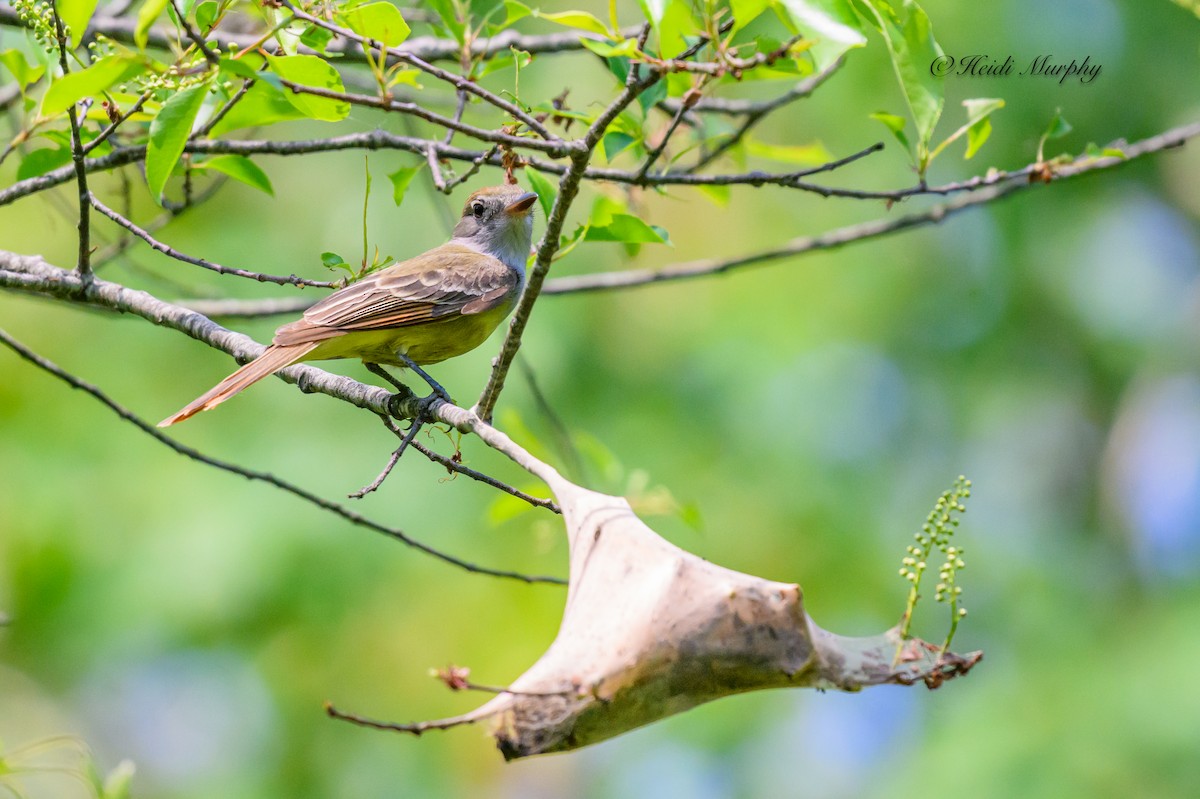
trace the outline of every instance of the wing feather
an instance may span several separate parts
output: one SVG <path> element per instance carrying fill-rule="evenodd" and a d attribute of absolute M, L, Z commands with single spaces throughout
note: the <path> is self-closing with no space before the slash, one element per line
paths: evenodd
<path fill-rule="evenodd" d="M 388 267 L 326 297 L 309 308 L 300 320 L 280 327 L 276 332 L 273 344 L 284 346 L 327 339 L 345 332 L 389 329 L 435 321 L 457 314 L 478 314 L 496 307 L 518 286 L 519 274 L 499 260 L 462 245 L 450 243 L 439 247 L 407 261 Z"/>

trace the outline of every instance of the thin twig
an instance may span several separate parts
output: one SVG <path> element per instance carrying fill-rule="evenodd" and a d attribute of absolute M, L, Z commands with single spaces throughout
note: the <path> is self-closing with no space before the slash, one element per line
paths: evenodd
<path fill-rule="evenodd" d="M 85 281 L 91 276 L 90 259 L 90 211 L 87 173 L 78 117 L 75 104 L 73 102 L 67 110 L 71 132 L 72 158 L 77 185 L 79 203 L 77 272 Z M 62 21 L 55 8 L 52 15 L 55 27 L 59 57 L 59 64 L 64 76 L 70 72 L 67 55 L 67 39 Z"/>
<path fill-rule="evenodd" d="M 411 422 L 410 428 L 402 439 L 400 445 L 393 452 L 384 468 L 373 481 L 360 489 L 347 496 L 352 499 L 360 499 L 378 489 L 390 474 L 402 456 L 424 424 L 421 419 L 416 419 Z"/>
<path fill-rule="evenodd" d="M 683 263 L 652 270 L 633 270 L 564 277 L 551 280 L 542 291 L 550 295 L 630 288 L 652 284 L 714 275 L 816 251 L 835 249 L 853 243 L 941 221 L 964 210 L 986 204 L 1025 188 L 1031 184 L 1010 182 L 968 195 L 953 201 L 936 205 L 922 212 L 899 217 L 874 220 L 837 229 L 815 236 L 798 237 L 777 247 L 726 259 L 707 259 Z"/>
<path fill-rule="evenodd" d="M 118 127 L 142 109 L 151 96 L 149 91 L 140 96 L 126 112 L 120 114 L 92 140 L 83 147 L 83 153 L 86 155 L 105 141 L 116 131 Z"/>
<path fill-rule="evenodd" d="M 527 35 L 514 30 L 506 30 L 492 37 L 474 40 L 471 44 L 471 57 L 490 57 L 502 52 L 508 52 L 511 47 L 535 54 L 572 53 L 584 49 L 583 40 L 602 41 L 606 38 L 597 34 L 571 31 L 547 34 Z M 424 36 L 410 38 L 396 49 L 428 61 L 458 60 L 463 49 L 456 40 Z M 137 21 L 97 13 L 89 22 L 85 36 L 89 38 L 99 34 L 124 44 L 136 44 Z M 177 46 L 175 35 L 153 26 L 147 33 L 147 46 L 162 50 L 171 50 Z M 257 42 L 259 38 L 255 33 L 238 33 L 222 31 L 220 40 L 234 44 L 244 50 Z M 337 53 L 345 62 L 364 63 L 367 58 L 358 47 L 331 46 L 326 53 Z M 25 28 L 12 6 L 0 3 L 0 26 Z M 298 49 L 299 54 L 322 55 L 302 44 Z M 633 36 L 638 28 L 630 28 L 622 31 L 622 35 Z"/>
<path fill-rule="evenodd" d="M 745 115 L 738 127 L 732 134 L 724 139 L 713 149 L 702 156 L 686 171 L 690 173 L 696 172 L 710 164 L 744 139 L 751 129 L 776 110 L 796 100 L 808 97 L 839 70 L 844 62 L 844 57 L 837 60 L 818 73 L 796 84 L 783 94 L 765 101 L 748 102 L 741 106 Z M 717 106 L 710 104 L 706 106 L 702 101 L 695 105 L 702 110 L 737 107 L 733 105 Z"/>
<path fill-rule="evenodd" d="M 456 74 L 432 65 L 416 53 L 406 49 L 386 47 L 382 43 L 309 14 L 298 8 L 289 0 L 280 0 L 297 18 L 323 28 L 345 39 L 353 41 L 400 60 L 452 85 L 459 91 L 472 93 L 518 120 L 547 142 L 562 142 L 559 138 L 550 133 L 542 124 L 518 106 L 483 88 L 465 76 Z"/>
<path fill-rule="evenodd" d="M 556 578 L 533 576 L 479 566 L 433 548 L 409 536 L 402 531 L 373 521 L 269 473 L 247 469 L 206 455 L 167 436 L 110 398 L 97 387 L 78 378 L 32 351 L 0 328 L 0 341 L 26 360 L 76 388 L 84 391 L 107 406 L 120 417 L 176 452 L 201 463 L 253 480 L 269 484 L 334 514 L 354 524 L 382 534 L 468 572 L 520 580 L 527 583 L 544 582 L 562 582 Z"/>
<path fill-rule="evenodd" d="M 176 0 L 169 0 L 178 20 L 185 31 L 189 39 L 196 45 L 211 68 L 218 68 L 220 64 L 220 59 L 208 46 L 204 38 L 196 28 L 189 21 Z"/>
<path fill-rule="evenodd" d="M 552 157 L 561 157 L 569 154 L 570 146 L 561 139 L 549 141 L 516 136 L 463 123 L 428 110 L 418 103 L 393 100 L 373 96 L 341 92 L 321 87 L 308 86 L 281 79 L 281 84 L 295 93 L 305 94 L 367 107 L 411 115 L 447 129 L 460 132 L 482 141 L 502 144 L 509 147 L 531 149 L 548 154 Z"/>
<path fill-rule="evenodd" d="M 192 139 L 205 138 L 235 106 L 242 101 L 254 84 L 254 80 L 247 79 L 243 81 L 242 85 L 230 100 L 220 107 L 207 122 L 188 138 Z"/>
<path fill-rule="evenodd" d="M 286 285 L 303 286 L 323 288 L 340 288 L 345 284 L 341 282 L 315 281 L 302 278 L 295 275 L 284 276 L 272 275 L 236 268 L 226 267 L 204 259 L 187 255 L 157 240 L 148 232 L 101 202 L 93 195 L 89 195 L 91 204 L 100 213 L 143 240 L 153 249 L 174 259 L 219 273 L 238 276 L 258 281 Z"/>

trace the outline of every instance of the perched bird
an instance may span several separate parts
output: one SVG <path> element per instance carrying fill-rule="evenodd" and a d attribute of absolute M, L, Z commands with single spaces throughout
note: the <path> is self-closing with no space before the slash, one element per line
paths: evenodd
<path fill-rule="evenodd" d="M 300 320 L 278 327 L 270 348 L 157 426 L 166 427 L 216 406 L 268 375 L 297 362 L 356 357 L 367 363 L 406 366 L 405 357 L 418 365 L 436 363 L 465 353 L 479 346 L 511 311 L 525 284 L 525 266 L 531 244 L 533 206 L 538 196 L 511 184 L 481 189 L 471 195 L 449 242 L 408 260 L 383 269 L 333 293 L 311 306 Z"/>

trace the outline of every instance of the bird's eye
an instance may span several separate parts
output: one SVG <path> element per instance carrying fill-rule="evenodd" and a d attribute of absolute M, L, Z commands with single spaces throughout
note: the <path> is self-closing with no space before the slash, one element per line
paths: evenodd
<path fill-rule="evenodd" d="M 484 216 L 485 207 L 483 203 L 479 202 L 475 202 L 470 209 L 472 214 L 476 219 L 480 219 Z"/>

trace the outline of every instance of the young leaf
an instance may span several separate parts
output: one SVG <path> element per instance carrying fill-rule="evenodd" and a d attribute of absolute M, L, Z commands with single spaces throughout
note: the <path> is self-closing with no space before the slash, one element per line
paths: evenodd
<path fill-rule="evenodd" d="M 1061 109 L 1057 109 L 1049 125 L 1039 140 L 1037 151 L 1037 162 L 1044 162 L 1044 145 L 1048 140 L 1060 138 L 1071 132 L 1072 127 L 1061 114 Z"/>
<path fill-rule="evenodd" d="M 229 154 L 212 157 L 197 166 L 204 169 L 212 169 L 259 190 L 269 195 L 274 196 L 273 188 L 268 176 L 259 166 L 245 156 Z"/>
<path fill-rule="evenodd" d="M 903 117 L 885 112 L 881 111 L 870 114 L 868 117 L 884 124 L 892 133 L 911 158 L 914 157 L 908 138 L 904 131 L 906 125 L 906 121 Z"/>
<path fill-rule="evenodd" d="M 163 189 L 168 178 L 179 160 L 198 113 L 208 91 L 207 84 L 200 84 L 171 95 L 151 124 L 146 159 L 146 178 L 151 193 L 157 200 L 161 200 Z"/>
<path fill-rule="evenodd" d="M 17 172 L 17 180 L 21 180 L 42 175 L 51 170 L 66 164 L 71 161 L 71 150 L 67 148 L 45 148 L 32 151 L 23 157 Z"/>
<path fill-rule="evenodd" d="M 292 83 L 343 92 L 344 86 L 341 77 L 334 68 L 317 55 L 296 55 L 292 56 L 267 56 L 271 70 L 281 78 Z M 306 116 L 323 121 L 339 121 L 349 116 L 350 110 L 348 102 L 296 92 L 288 91 L 284 95 L 291 104 Z"/>
<path fill-rule="evenodd" d="M 22 94 L 26 87 L 40 79 L 45 72 L 45 66 L 31 64 L 22 52 L 14 48 L 0 53 L 0 61 L 13 75 L 17 82 Z"/>
<path fill-rule="evenodd" d="M 387 47 L 396 47 L 408 38 L 411 31 L 397 7 L 387 2 L 372 2 L 344 12 L 340 15 L 351 29 L 363 36 L 381 43 Z"/>
<path fill-rule="evenodd" d="M 818 70 L 827 68 L 850 49 L 864 46 L 866 41 L 859 18 L 846 0 L 782 0 L 782 5 L 794 26 L 808 39 L 814 40 L 816 44 L 810 51 Z"/>
<path fill-rule="evenodd" d="M 963 100 L 963 104 L 967 111 L 968 122 L 956 130 L 936 147 L 929 155 L 929 163 L 950 144 L 966 134 L 968 142 L 965 158 L 971 158 L 987 139 L 991 131 L 990 114 L 1004 106 L 1003 99 L 985 98 Z"/>
<path fill-rule="evenodd" d="M 986 141 L 990 137 L 991 128 L 990 115 L 995 111 L 1003 107 L 1005 102 L 1001 99 L 992 99 L 983 98 L 962 101 L 968 112 L 968 128 L 967 132 L 968 140 L 965 158 L 970 159 Z"/>
<path fill-rule="evenodd" d="M 866 9 L 865 15 L 875 24 L 887 43 L 894 69 L 914 120 L 917 136 L 916 146 L 918 172 L 923 175 L 930 160 L 929 143 L 944 106 L 943 81 L 931 73 L 930 65 L 944 53 L 933 37 L 931 24 L 923 9 L 913 0 L 858 0 L 859 6 Z"/>
<path fill-rule="evenodd" d="M 734 25 L 730 33 L 735 33 L 745 27 L 764 12 L 770 4 L 770 0 L 730 0 L 730 6 L 734 19 Z"/>
<path fill-rule="evenodd" d="M 592 14 L 582 11 L 568 11 L 552 13 L 542 13 L 536 10 L 532 12 L 538 17 L 557 24 L 601 35 L 606 37 L 610 35 L 607 26 Z"/>
<path fill-rule="evenodd" d="M 525 166 L 524 172 L 531 190 L 538 195 L 539 200 L 544 216 L 548 218 L 557 196 L 557 185 L 544 175 L 531 167 Z"/>
<path fill-rule="evenodd" d="M 255 82 L 242 99 L 212 130 L 213 136 L 220 136 L 230 131 L 248 127 L 266 126 L 281 121 L 302 119 L 307 117 L 291 103 L 284 94 L 264 81 Z"/>
<path fill-rule="evenodd" d="M 138 13 L 135 30 L 135 41 L 139 49 L 144 49 L 147 45 L 149 29 L 165 9 L 167 5 L 167 0 L 145 0 Z"/>
<path fill-rule="evenodd" d="M 331 252 L 323 252 L 321 255 L 321 259 L 324 266 L 328 268 L 334 268 L 345 263 L 344 259 L 338 254 Z"/>
<path fill-rule="evenodd" d="M 636 40 L 631 38 L 624 40 L 616 45 L 605 42 L 589 39 L 580 39 L 583 46 L 602 58 L 612 58 L 622 56 L 633 57 L 639 54 Z"/>
<path fill-rule="evenodd" d="M 61 19 L 70 29 L 70 38 L 72 47 L 78 46 L 86 29 L 87 25 L 95 10 L 99 0 L 56 0 L 55 6 Z"/>
<path fill-rule="evenodd" d="M 744 140 L 746 152 L 749 155 L 801 166 L 818 166 L 834 160 L 833 156 L 820 142 L 804 145 L 778 145 L 765 143 L 747 136 Z"/>
<path fill-rule="evenodd" d="M 206 33 L 211 29 L 219 11 L 218 3 L 213 0 L 206 0 L 198 5 L 195 12 L 196 25 L 202 33 Z"/>
<path fill-rule="evenodd" d="M 600 226 L 592 225 L 588 229 L 583 240 L 628 243 L 632 244 L 651 243 L 670 243 L 669 237 L 661 227 L 652 226 L 635 216 L 622 213 L 615 213 L 610 215 L 606 224 Z"/>
<path fill-rule="evenodd" d="M 140 68 L 139 62 L 124 56 L 109 56 L 98 61 L 82 71 L 69 73 L 53 83 L 43 97 L 40 115 L 49 117 L 62 112 L 84 97 L 96 95 L 137 72 Z"/>
<path fill-rule="evenodd" d="M 467 25 L 459 18 L 455 3 L 451 0 L 428 0 L 428 4 L 437 15 L 444 30 L 454 38 L 459 44 L 463 43 Z"/>
<path fill-rule="evenodd" d="M 656 30 L 659 28 L 667 4 L 667 0 L 638 0 L 638 3 L 647 21 L 649 21 Z"/>
<path fill-rule="evenodd" d="M 407 190 L 411 182 L 418 173 L 424 168 L 425 164 L 423 163 L 414 167 L 402 168 L 388 175 L 388 177 L 393 186 L 393 198 L 396 205 L 400 206 L 404 199 Z"/>

